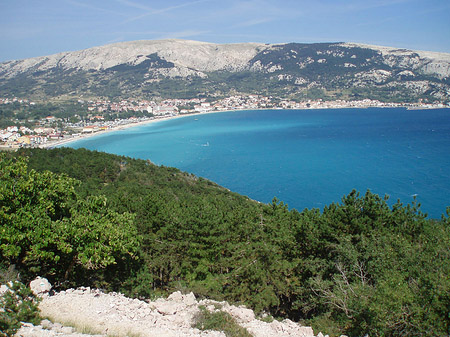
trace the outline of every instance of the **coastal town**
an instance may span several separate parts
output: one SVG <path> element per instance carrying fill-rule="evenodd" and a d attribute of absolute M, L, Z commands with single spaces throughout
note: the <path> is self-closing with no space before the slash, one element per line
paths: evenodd
<path fill-rule="evenodd" d="M 319 100 L 295 101 L 257 95 L 236 95 L 214 101 L 202 98 L 184 99 L 168 99 L 159 101 L 139 100 L 123 100 L 116 102 L 108 100 L 77 100 L 80 107 L 80 115 L 76 114 L 71 118 L 61 118 L 57 114 L 47 116 L 38 120 L 29 121 L 34 125 L 25 126 L 18 120 L 0 131 L 0 147 L 12 149 L 23 147 L 53 147 L 108 131 L 112 131 L 144 123 L 188 115 L 227 111 L 240 110 L 272 109 L 276 110 L 289 109 L 323 109 L 385 107 L 405 107 L 411 109 L 449 108 L 441 103 L 437 104 L 415 103 L 387 103 L 368 99 L 352 101 L 341 100 L 329 101 Z M 37 105 L 32 100 L 13 97 L 15 98 L 0 98 L 0 106 L 11 104 L 30 106 Z"/>

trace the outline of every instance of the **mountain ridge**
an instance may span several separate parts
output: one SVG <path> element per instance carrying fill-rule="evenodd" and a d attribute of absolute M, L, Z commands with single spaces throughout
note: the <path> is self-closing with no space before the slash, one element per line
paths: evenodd
<path fill-rule="evenodd" d="M 117 43 L 70 52 L 0 63 L 0 95 L 5 96 L 18 92 L 22 94 L 29 93 L 52 97 L 67 93 L 74 96 L 84 95 L 103 96 L 181 96 L 184 87 L 184 95 L 188 95 L 186 87 L 191 89 L 189 95 L 194 96 L 200 93 L 205 96 L 226 95 L 235 92 L 258 94 L 273 93 L 280 96 L 308 96 L 308 90 L 313 88 L 325 91 L 317 95 L 324 99 L 331 92 L 358 97 L 389 100 L 413 99 L 445 102 L 450 100 L 450 54 L 445 53 L 421 51 L 343 42 L 305 44 L 301 43 L 268 44 L 254 43 L 219 44 L 189 40 L 170 39 L 166 40 L 143 40 Z"/>
<path fill-rule="evenodd" d="M 136 62 L 138 64 L 144 60 L 137 61 L 146 53 L 150 54 L 157 53 L 163 56 L 168 61 L 173 61 L 174 51 L 180 50 L 180 47 L 191 48 L 195 46 L 197 51 L 210 51 L 214 50 L 219 51 L 230 49 L 230 47 L 235 47 L 238 51 L 249 50 L 255 55 L 257 48 L 267 45 L 256 43 L 218 44 L 190 40 L 169 39 L 165 40 L 141 40 L 125 42 L 121 42 L 79 50 L 80 51 L 63 52 L 50 55 L 17 60 L 8 61 L 0 63 L 0 73 L 4 67 L 22 65 L 18 70 L 30 67 L 44 67 L 43 69 L 59 66 L 65 66 L 69 65 L 72 68 L 78 66 L 80 70 L 94 70 L 107 69 L 120 64 Z M 95 59 L 89 62 L 89 56 L 96 53 L 101 55 L 103 59 Z M 100 63 L 107 55 L 115 57 L 110 62 Z M 85 62 L 70 64 L 70 58 L 77 58 Z M 130 50 L 135 50 L 135 53 L 130 55 Z M 185 51 L 181 56 L 187 56 Z M 188 67 L 193 65 L 186 64 Z"/>
<path fill-rule="evenodd" d="M 6 65 L 14 64 L 12 66 L 23 63 L 26 66 L 35 62 L 34 66 L 39 66 L 47 61 L 52 61 L 57 60 L 53 66 L 57 66 L 70 64 L 66 58 L 68 56 L 88 56 L 90 51 L 106 51 L 105 56 L 113 56 L 116 58 L 110 61 L 111 63 L 92 64 L 88 63 L 83 64 L 88 70 L 95 69 L 106 69 L 125 62 L 131 62 L 134 56 L 127 53 L 114 53 L 111 51 L 122 51 L 126 49 L 141 47 L 134 57 L 139 57 L 144 50 L 148 50 L 149 53 L 157 52 L 163 56 L 169 61 L 174 61 L 173 56 L 173 46 L 178 45 L 189 47 L 205 47 L 202 49 L 215 49 L 219 51 L 235 48 L 239 51 L 254 49 L 254 55 L 258 52 L 290 44 L 290 43 L 271 44 L 257 43 L 233 43 L 219 44 L 192 40 L 172 39 L 164 39 L 162 40 L 140 40 L 124 42 L 120 42 L 73 51 L 62 52 L 50 55 L 0 62 L 0 69 Z M 328 44 L 350 47 L 366 48 L 379 51 L 384 55 L 406 55 L 417 54 L 420 58 L 445 62 L 448 62 L 450 66 L 450 53 L 417 50 L 350 42 L 331 42 Z M 446 76 L 450 76 L 450 67 L 447 73 Z M 166 48 L 167 52 L 163 52 Z"/>

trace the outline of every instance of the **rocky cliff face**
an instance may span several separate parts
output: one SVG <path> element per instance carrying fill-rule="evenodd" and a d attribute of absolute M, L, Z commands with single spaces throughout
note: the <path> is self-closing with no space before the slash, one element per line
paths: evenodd
<path fill-rule="evenodd" d="M 288 96 L 303 94 L 312 88 L 333 92 L 338 91 L 347 95 L 378 99 L 384 95 L 386 99 L 401 99 L 408 96 L 413 99 L 448 100 L 450 96 L 450 54 L 406 50 L 349 43 L 334 43 L 304 44 L 294 43 L 274 45 L 253 43 L 233 44 L 218 44 L 179 40 L 163 40 L 159 41 L 139 41 L 118 43 L 84 50 L 22 60 L 0 63 L 0 95 L 17 94 L 37 94 L 50 96 L 87 94 L 105 96 L 160 96 L 175 97 L 180 96 L 184 86 L 184 96 L 203 94 L 207 96 L 218 92 L 224 95 L 230 92 L 241 92 L 261 94 L 271 93 Z"/>
<path fill-rule="evenodd" d="M 409 69 L 409 74 L 414 74 L 414 72 L 435 76 L 441 79 L 450 77 L 450 54 L 446 53 L 442 53 L 425 51 L 416 51 L 371 45 L 348 43 L 343 44 L 343 46 L 347 46 L 350 48 L 365 48 L 373 50 L 381 54 L 382 57 L 385 64 L 391 67 Z"/>

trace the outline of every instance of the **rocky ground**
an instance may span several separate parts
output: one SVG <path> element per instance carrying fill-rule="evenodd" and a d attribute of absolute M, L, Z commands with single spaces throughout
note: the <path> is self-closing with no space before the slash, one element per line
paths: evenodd
<path fill-rule="evenodd" d="M 41 322 L 39 326 L 24 324 L 15 337 L 75 337 L 126 336 L 132 337 L 161 336 L 167 337 L 204 336 L 213 337 L 226 336 L 222 331 L 202 331 L 192 327 L 196 314 L 200 311 L 199 306 L 203 306 L 212 311 L 220 310 L 229 313 L 237 322 L 255 337 L 288 337 L 292 336 L 301 337 L 315 337 L 312 328 L 302 326 L 289 320 L 282 321 L 257 319 L 253 311 L 244 307 L 231 306 L 226 302 L 218 302 L 210 300 L 197 300 L 192 293 L 184 295 L 180 292 L 173 293 L 166 299 L 158 299 L 154 301 L 143 301 L 136 299 L 130 299 L 119 293 L 104 293 L 96 289 L 80 288 L 60 292 L 50 296 L 45 294 L 39 306 L 43 317 L 50 318 Z"/>

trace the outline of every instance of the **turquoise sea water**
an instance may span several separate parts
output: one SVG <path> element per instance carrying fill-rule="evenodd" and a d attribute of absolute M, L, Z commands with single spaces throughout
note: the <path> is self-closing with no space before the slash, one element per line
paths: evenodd
<path fill-rule="evenodd" d="M 262 202 L 270 202 L 275 196 L 293 208 L 300 210 L 307 208 L 320 208 L 333 202 L 339 202 L 343 196 L 356 189 L 363 193 L 368 189 L 382 196 L 389 194 L 391 204 L 399 198 L 404 204 L 412 202 L 414 195 L 422 205 L 421 210 L 428 213 L 430 217 L 439 218 L 450 204 L 450 109 L 418 110 L 370 108 L 366 109 L 288 110 L 238 111 L 184 117 L 127 129 L 71 143 L 71 147 L 77 148 L 81 147 L 139 158 L 148 159 L 159 165 L 172 166 L 209 179 L 231 190 Z"/>

